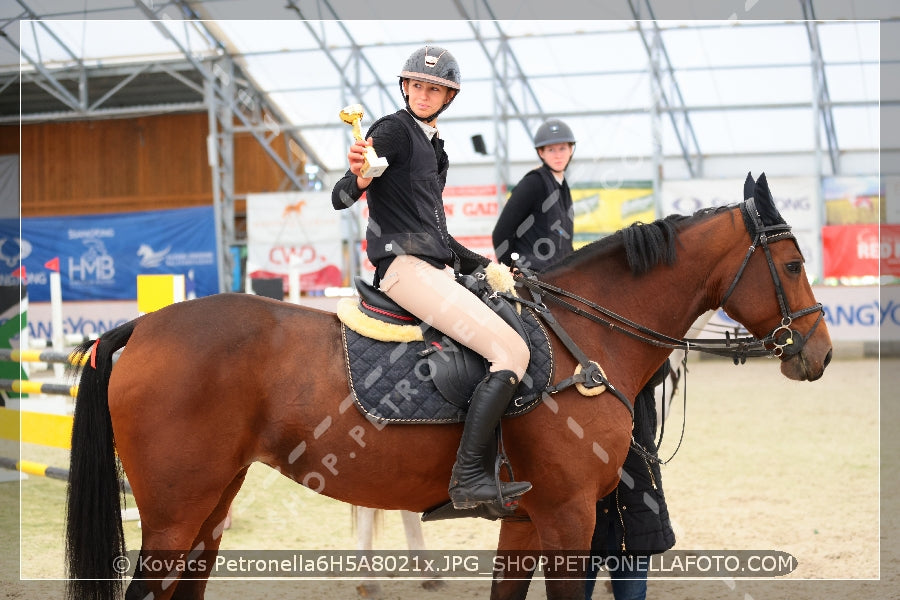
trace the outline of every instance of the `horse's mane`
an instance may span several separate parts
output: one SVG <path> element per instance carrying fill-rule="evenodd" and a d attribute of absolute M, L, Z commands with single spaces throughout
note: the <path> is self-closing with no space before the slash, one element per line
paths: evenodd
<path fill-rule="evenodd" d="M 624 251 L 628 266 L 634 275 L 644 274 L 659 264 L 672 265 L 677 257 L 676 247 L 679 231 L 691 225 L 704 220 L 717 213 L 729 210 L 734 206 L 721 206 L 703 209 L 689 216 L 673 214 L 649 223 L 637 222 L 614 233 L 586 245 L 553 266 L 552 270 L 563 270 L 602 254 Z"/>

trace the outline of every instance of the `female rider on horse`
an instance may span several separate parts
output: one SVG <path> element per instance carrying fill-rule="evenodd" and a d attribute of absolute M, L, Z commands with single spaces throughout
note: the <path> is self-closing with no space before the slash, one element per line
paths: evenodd
<path fill-rule="evenodd" d="M 502 482 L 498 491 L 494 473 L 485 471 L 481 461 L 495 441 L 494 431 L 527 367 L 530 356 L 527 344 L 502 318 L 454 279 L 454 268 L 466 273 L 491 262 L 458 243 L 448 232 L 442 198 L 449 162 L 436 126 L 438 117 L 460 91 L 459 65 L 451 53 L 437 46 L 425 46 L 412 53 L 398 77 L 406 108 L 378 119 L 370 128 L 364 140 L 356 141 L 348 151 L 349 170 L 333 189 L 332 202 L 337 210 L 349 207 L 366 191 L 369 208 L 369 220 L 366 233 L 368 258 L 375 267 L 375 285 L 408 312 L 483 356 L 489 363 L 489 374 L 474 388 L 449 486 L 450 498 L 457 509 L 473 508 L 480 504 L 502 502 L 522 495 L 532 487 L 529 482 Z M 366 146 L 373 146 L 377 155 L 386 158 L 389 165 L 380 177 L 361 177 Z"/>

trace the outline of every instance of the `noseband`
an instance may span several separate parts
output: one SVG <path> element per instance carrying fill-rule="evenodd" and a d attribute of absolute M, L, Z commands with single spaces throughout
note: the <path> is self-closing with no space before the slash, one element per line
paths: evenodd
<path fill-rule="evenodd" d="M 757 248 L 762 248 L 765 255 L 782 315 L 781 323 L 767 336 L 758 341 L 766 347 L 773 346 L 772 354 L 776 357 L 791 357 L 799 353 L 808 339 L 813 335 L 824 315 L 823 305 L 819 303 L 798 311 L 791 311 L 769 247 L 769 243 L 789 239 L 796 243 L 796 239 L 791 232 L 791 227 L 784 222 L 765 226 L 756 208 L 754 199 L 751 197 L 740 207 L 752 242 L 736 275 L 720 304 L 723 309 L 737 285 L 748 263 Z M 819 311 L 818 318 L 805 336 L 791 327 L 794 319 Z"/>

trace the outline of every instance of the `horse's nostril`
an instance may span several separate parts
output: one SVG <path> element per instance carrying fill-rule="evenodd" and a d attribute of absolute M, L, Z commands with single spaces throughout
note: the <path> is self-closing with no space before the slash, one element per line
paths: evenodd
<path fill-rule="evenodd" d="M 832 358 L 832 349 L 830 349 L 827 354 L 824 360 L 824 367 L 828 366 Z"/>

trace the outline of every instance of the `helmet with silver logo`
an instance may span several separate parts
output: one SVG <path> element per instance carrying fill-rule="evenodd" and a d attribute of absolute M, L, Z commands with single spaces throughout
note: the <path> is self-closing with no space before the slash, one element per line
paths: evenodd
<path fill-rule="evenodd" d="M 542 163 L 547 164 L 543 157 L 541 157 L 541 149 L 547 146 L 564 143 L 568 143 L 573 150 L 573 154 L 569 158 L 565 166 L 566 169 L 574 156 L 574 148 L 576 141 L 573 133 L 569 126 L 559 119 L 551 118 L 542 123 L 537 130 L 533 140 L 535 148 Z"/>
<path fill-rule="evenodd" d="M 576 141 L 572 130 L 562 121 L 558 119 L 549 119 L 540 125 L 534 136 L 534 146 L 536 149 L 549 145 L 560 143 L 570 143 L 574 144 Z"/>
<path fill-rule="evenodd" d="M 441 47 L 435 46 L 425 46 L 415 51 L 407 60 L 399 76 L 399 82 L 406 109 L 413 117 L 423 122 L 430 123 L 442 112 L 446 109 L 459 92 L 461 87 L 460 71 L 457 61 L 449 51 Z M 434 114 L 423 117 L 418 116 L 410 107 L 408 97 L 403 86 L 403 82 L 410 79 L 444 86 L 455 91 L 453 97 Z"/>
<path fill-rule="evenodd" d="M 407 60 L 399 76 L 401 80 L 406 79 L 412 79 L 441 85 L 459 91 L 461 82 L 459 66 L 453 55 L 446 49 L 436 46 L 425 46 L 415 51 Z"/>

